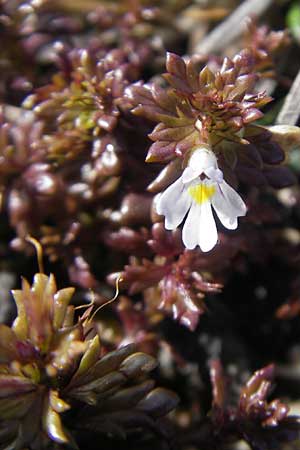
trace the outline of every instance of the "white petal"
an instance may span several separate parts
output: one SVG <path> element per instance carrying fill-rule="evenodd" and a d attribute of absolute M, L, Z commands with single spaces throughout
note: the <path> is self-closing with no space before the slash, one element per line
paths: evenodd
<path fill-rule="evenodd" d="M 194 249 L 198 244 L 203 252 L 208 252 L 216 245 L 218 238 L 216 224 L 212 213 L 210 201 L 198 204 L 194 201 L 183 228 L 182 237 L 185 247 L 189 249 Z"/>
<path fill-rule="evenodd" d="M 247 212 L 247 208 L 244 202 L 240 196 L 229 184 L 224 181 L 220 185 L 221 190 L 227 201 L 228 201 L 232 208 L 235 212 L 236 216 L 245 216 Z"/>
<path fill-rule="evenodd" d="M 236 229 L 238 225 L 237 217 L 242 216 L 246 214 L 246 206 L 241 198 L 237 192 L 232 188 L 224 181 L 217 186 L 216 192 L 212 200 L 212 204 L 220 220 L 224 227 L 228 229 Z"/>
<path fill-rule="evenodd" d="M 216 169 L 212 167 L 209 167 L 209 168 L 205 170 L 205 175 L 213 181 L 214 181 L 218 183 L 222 183 L 223 181 L 223 172 L 219 169 L 218 168 Z"/>
<path fill-rule="evenodd" d="M 217 244 L 218 238 L 217 230 L 215 220 L 212 211 L 210 202 L 205 202 L 200 205 L 200 216 L 198 233 L 199 239 L 199 246 L 203 252 L 207 252 L 211 250 Z"/>
<path fill-rule="evenodd" d="M 199 175 L 204 172 L 210 167 L 217 168 L 217 160 L 215 154 L 210 150 L 206 147 L 204 146 L 198 148 L 192 152 L 191 156 L 188 162 L 188 167 L 190 167 L 197 171 Z"/>
<path fill-rule="evenodd" d="M 232 208 L 230 204 L 222 193 L 218 185 L 215 195 L 212 199 L 212 205 L 217 214 L 217 215 L 224 227 L 228 229 L 236 229 L 238 224 L 237 220 L 237 216 Z"/>
<path fill-rule="evenodd" d="M 200 206 L 195 202 L 193 202 L 190 210 L 186 220 L 183 227 L 182 234 L 182 239 L 184 244 L 186 248 L 191 250 L 195 248 L 198 244 L 198 234 L 199 226 L 200 210 Z"/>
<path fill-rule="evenodd" d="M 191 167 L 186 167 L 182 175 L 182 181 L 184 184 L 188 183 L 192 181 L 199 176 L 199 175 L 198 171 L 195 170 Z"/>
<path fill-rule="evenodd" d="M 188 194 L 187 190 L 185 186 L 182 182 L 182 178 L 179 178 L 164 191 L 159 197 L 157 201 L 156 207 L 157 213 L 165 216 L 165 228 L 169 230 L 176 229 L 183 220 L 187 212 L 190 207 L 192 200 Z"/>
<path fill-rule="evenodd" d="M 181 178 L 178 178 L 175 182 L 170 185 L 165 191 L 161 193 L 157 201 L 156 208 L 158 214 L 166 215 L 165 214 L 168 209 L 169 209 L 170 203 L 174 203 L 178 197 L 180 197 L 182 191 L 184 187 L 183 182 L 182 184 Z"/>

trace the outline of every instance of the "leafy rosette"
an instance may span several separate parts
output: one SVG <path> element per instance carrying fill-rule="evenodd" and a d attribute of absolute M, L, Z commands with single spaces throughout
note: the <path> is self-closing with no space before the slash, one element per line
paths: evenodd
<path fill-rule="evenodd" d="M 136 350 L 135 345 L 129 345 L 105 354 L 91 322 L 91 309 L 87 310 L 78 320 L 74 320 L 74 308 L 68 305 L 75 289 L 68 288 L 57 291 L 54 277 L 37 273 L 31 288 L 25 279 L 22 283 L 22 290 L 12 291 L 18 308 L 18 314 L 11 328 L 5 325 L 0 325 L 0 427 L 2 448 L 28 449 L 54 448 L 58 444 L 66 444 L 77 449 L 75 440 L 76 430 L 107 433 L 123 437 L 129 430 L 138 430 L 145 427 L 156 432 L 160 431 L 156 419 L 170 411 L 177 404 L 177 397 L 166 389 L 155 388 L 152 380 L 147 379 L 147 374 L 157 365 L 154 358 Z M 34 410 L 35 420 L 31 419 Z M 68 428 L 72 429 L 72 435 Z"/>
<path fill-rule="evenodd" d="M 29 107 L 35 104 L 35 113 L 40 117 L 54 120 L 53 126 L 65 130 L 79 129 L 83 132 L 92 133 L 95 137 L 102 131 L 111 132 L 116 127 L 120 113 L 119 104 L 122 98 L 125 87 L 137 77 L 137 67 L 133 64 L 129 64 L 128 56 L 124 50 L 114 49 L 104 55 L 103 50 L 98 52 L 97 56 L 87 49 L 76 49 L 64 56 L 67 60 L 68 69 L 57 73 L 53 78 L 52 83 L 37 90 L 35 94 L 26 100 L 25 105 Z"/>
<path fill-rule="evenodd" d="M 275 366 L 269 365 L 255 372 L 241 389 L 236 405 L 231 397 L 236 397 L 233 386 L 229 383 L 219 360 L 212 360 L 210 370 L 213 399 L 210 414 L 202 420 L 187 438 L 185 444 L 192 444 L 209 449 L 224 448 L 229 444 L 242 440 L 253 450 L 280 449 L 289 442 L 294 441 L 299 438 L 300 425 L 298 417 L 288 415 L 289 407 L 278 399 L 267 401 L 273 386 Z"/>
<path fill-rule="evenodd" d="M 183 247 L 180 241 L 180 234 L 178 230 L 171 233 L 164 230 L 162 224 L 155 224 L 152 231 L 152 239 L 148 241 L 149 245 L 156 254 L 153 259 L 132 257 L 122 272 L 120 287 L 126 289 L 130 295 L 143 293 L 146 308 L 156 314 L 158 309 L 192 330 L 196 328 L 200 317 L 206 310 L 204 298 L 206 294 L 218 293 L 222 287 L 221 283 L 211 282 L 210 277 L 202 273 L 203 264 L 201 258 L 197 252 L 183 251 Z M 107 278 L 112 285 L 121 274 L 114 273 Z"/>
<path fill-rule="evenodd" d="M 255 68 L 259 73 L 261 77 L 268 78 L 274 78 L 276 74 L 276 57 L 286 49 L 290 43 L 290 39 L 287 30 L 272 31 L 267 25 L 262 25 L 258 26 L 256 22 L 252 19 L 248 21 L 248 28 L 245 37 L 245 46 L 252 54 L 254 61 Z"/>
<path fill-rule="evenodd" d="M 165 89 L 155 85 L 146 85 L 136 84 L 126 90 L 134 106 L 133 113 L 141 115 L 159 123 L 149 136 L 154 142 L 148 151 L 147 162 L 156 161 L 167 162 L 175 156 L 183 156 L 190 150 L 204 144 L 213 146 L 224 140 L 236 142 L 243 142 L 243 130 L 250 123 L 262 117 L 261 107 L 268 103 L 271 99 L 263 93 L 254 93 L 253 88 L 258 78 L 256 74 L 251 72 L 251 60 L 249 52 L 242 52 L 231 59 L 225 57 L 222 67 L 214 73 L 207 65 L 199 72 L 193 59 L 186 61 L 177 55 L 168 53 L 166 64 L 167 72 L 164 77 L 171 87 Z"/>
<path fill-rule="evenodd" d="M 0 110 L 0 168 L 1 186 L 3 183 L 3 190 L 7 185 L 9 179 L 23 171 L 27 166 L 29 164 L 39 160 L 43 154 L 37 144 L 41 138 L 43 127 L 42 122 L 38 121 L 32 123 L 32 117 L 30 112 L 28 117 L 24 116 L 18 118 L 22 124 L 17 120 L 13 123 L 7 120 L 4 116 L 5 108 Z M 17 117 L 19 114 L 17 107 L 14 112 Z"/>

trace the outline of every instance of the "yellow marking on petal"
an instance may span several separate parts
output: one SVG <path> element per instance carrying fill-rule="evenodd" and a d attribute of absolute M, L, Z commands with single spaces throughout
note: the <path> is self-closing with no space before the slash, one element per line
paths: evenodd
<path fill-rule="evenodd" d="M 210 200 L 214 195 L 216 191 L 216 187 L 213 185 L 208 185 L 201 183 L 200 184 L 193 186 L 188 187 L 188 191 L 191 196 L 198 204 L 202 204 Z"/>

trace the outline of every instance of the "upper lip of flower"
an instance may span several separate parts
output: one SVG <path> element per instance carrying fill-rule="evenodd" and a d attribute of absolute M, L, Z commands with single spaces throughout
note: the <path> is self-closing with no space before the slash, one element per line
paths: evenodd
<path fill-rule="evenodd" d="M 218 240 L 217 230 L 211 207 L 213 207 L 221 223 L 228 229 L 237 229 L 237 217 L 246 215 L 246 206 L 237 192 L 224 181 L 222 171 L 218 168 L 217 159 L 213 152 L 208 148 L 204 147 L 200 147 L 193 152 L 190 157 L 186 168 L 181 177 L 177 180 L 164 192 L 159 196 L 156 208 L 158 213 L 165 216 L 165 228 L 171 230 L 177 228 L 187 215 L 182 234 L 183 242 L 187 249 L 192 249 L 199 245 L 202 251 L 210 251 L 216 244 Z"/>
<path fill-rule="evenodd" d="M 184 171 L 182 175 L 182 183 L 186 184 L 202 175 L 214 181 L 221 182 L 223 181 L 223 175 L 222 171 L 218 168 L 217 161 L 216 157 L 212 151 L 205 147 L 201 147 L 200 149 L 196 149 L 191 155 L 188 162 L 187 166 Z"/>

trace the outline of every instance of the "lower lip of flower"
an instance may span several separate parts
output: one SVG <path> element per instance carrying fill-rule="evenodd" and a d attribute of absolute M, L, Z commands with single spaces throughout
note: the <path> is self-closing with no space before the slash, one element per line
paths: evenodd
<path fill-rule="evenodd" d="M 208 201 L 214 196 L 216 191 L 216 187 L 213 185 L 206 185 L 202 183 L 200 183 L 200 184 L 188 187 L 188 192 L 193 199 L 197 204 L 202 204 Z"/>

